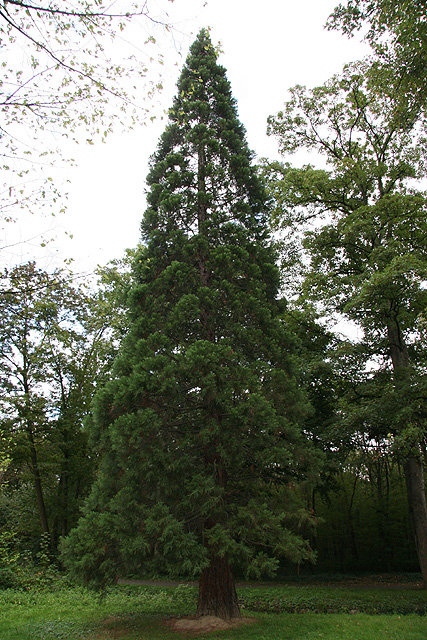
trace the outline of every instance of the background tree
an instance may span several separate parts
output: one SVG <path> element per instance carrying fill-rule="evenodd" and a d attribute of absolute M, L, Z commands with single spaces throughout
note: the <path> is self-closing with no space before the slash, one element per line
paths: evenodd
<path fill-rule="evenodd" d="M 77 0 L 54 3 L 42 0 L 5 0 L 0 3 L 0 63 L 2 68 L 0 90 L 0 147 L 4 177 L 0 209 L 3 218 L 16 217 L 16 209 L 22 206 L 34 207 L 35 200 L 40 211 L 47 206 L 56 214 L 64 205 L 64 196 L 60 197 L 59 186 L 49 173 L 51 165 L 61 157 L 57 141 L 59 136 L 78 142 L 92 142 L 92 136 L 105 138 L 115 125 L 130 127 L 149 112 L 148 100 L 161 79 L 149 80 L 149 68 L 155 66 L 155 41 L 156 27 L 167 26 L 167 14 L 164 10 L 154 15 L 149 12 L 147 2 L 133 2 L 126 0 L 115 2 Z M 137 45 L 132 46 L 129 39 L 124 37 L 131 25 L 138 38 Z"/>
<path fill-rule="evenodd" d="M 399 89 L 406 106 L 400 112 L 406 119 L 409 112 L 413 113 L 425 108 L 427 96 L 425 82 L 427 67 L 427 29 L 426 22 L 427 6 L 425 0 L 414 2 L 410 0 L 349 0 L 338 5 L 327 22 L 327 28 L 340 30 L 348 36 L 352 36 L 358 31 L 363 29 L 364 38 L 371 46 L 375 55 L 371 62 L 379 83 L 392 83 Z"/>
<path fill-rule="evenodd" d="M 35 526 L 34 530 L 51 536 L 53 550 L 60 535 L 66 535 L 69 529 L 76 521 L 81 500 L 87 493 L 96 469 L 96 463 L 89 450 L 87 435 L 81 427 L 95 389 L 109 369 L 120 335 L 120 300 L 114 304 L 109 291 L 88 289 L 67 273 L 58 270 L 50 274 L 29 263 L 2 274 L 2 290 L 0 296 L 1 322 L 0 371 L 1 400 L 0 405 L 4 435 L 14 442 L 14 447 L 8 447 L 8 493 L 21 492 L 29 478 L 34 488 L 40 527 Z M 111 279 L 111 270 L 118 271 L 114 264 L 105 271 L 104 278 Z"/>
<path fill-rule="evenodd" d="M 303 291 L 332 314 L 341 314 L 361 328 L 363 336 L 356 352 L 359 368 L 352 382 L 369 383 L 369 388 L 357 399 L 363 413 L 372 402 L 381 405 L 381 421 L 374 424 L 368 420 L 360 421 L 362 429 L 374 428 L 378 439 L 390 438 L 395 456 L 400 456 L 403 463 L 419 559 L 424 579 L 427 584 L 427 518 L 421 449 L 425 434 L 425 348 L 421 323 L 427 300 L 424 284 L 426 277 L 426 196 L 414 187 L 414 180 L 425 176 L 425 143 L 422 120 L 409 117 L 405 124 L 400 116 L 396 118 L 401 95 L 391 81 L 388 92 L 378 89 L 373 80 L 368 63 L 362 62 L 345 68 L 344 72 L 324 85 L 309 91 L 302 87 L 294 87 L 283 112 L 270 119 L 270 133 L 277 135 L 282 153 L 290 153 L 303 148 L 326 156 L 327 169 L 315 169 L 310 165 L 297 170 L 288 165 L 272 165 L 272 191 L 277 201 L 276 218 L 279 224 L 304 236 L 303 244 L 309 260 Z"/>
<path fill-rule="evenodd" d="M 372 572 L 417 571 L 417 556 L 410 522 L 402 461 L 395 453 L 396 443 L 390 441 L 389 424 L 384 397 L 389 391 L 381 382 L 380 376 L 366 380 L 366 364 L 369 358 L 363 346 L 351 342 L 325 327 L 325 316 L 321 317 L 314 310 L 308 296 L 301 296 L 287 306 L 284 317 L 287 326 L 297 336 L 296 351 L 300 384 L 305 388 L 312 408 L 304 423 L 304 431 L 324 457 L 319 480 L 315 486 L 302 487 L 302 496 L 317 518 L 318 525 L 306 532 L 312 548 L 316 553 L 316 572 Z M 281 243 L 283 261 L 301 284 L 301 274 L 296 271 L 293 248 L 287 256 L 285 250 L 289 244 Z M 283 573 L 291 569 L 283 563 L 281 567 Z M 299 288 L 294 284 L 293 292 Z"/>
<path fill-rule="evenodd" d="M 365 28 L 364 37 L 379 55 L 396 55 L 405 56 L 409 66 L 407 72 L 417 77 L 415 70 L 420 68 L 420 63 L 425 65 L 426 57 L 425 49 L 427 30 L 425 23 L 426 9 L 425 0 L 414 3 L 409 0 L 348 0 L 336 7 L 329 19 L 327 25 L 329 29 L 339 29 L 349 36 Z"/>
<path fill-rule="evenodd" d="M 329 477 L 316 492 L 316 516 L 320 519 L 316 532 L 316 549 L 318 556 L 316 570 L 320 572 L 361 573 L 374 573 L 413 572 L 417 570 L 417 557 L 413 535 L 408 517 L 408 508 L 405 485 L 402 469 L 397 460 L 383 444 L 378 445 L 368 440 L 368 434 L 359 434 L 358 441 L 354 443 L 352 451 L 347 450 L 347 456 L 335 474 Z"/>
<path fill-rule="evenodd" d="M 311 518 L 292 489 L 306 473 L 315 473 L 315 457 L 297 425 L 306 408 L 292 374 L 292 341 L 280 322 L 277 295 L 279 280 L 266 224 L 267 212 L 265 193 L 254 168 L 224 68 L 220 66 L 207 32 L 202 30 L 192 46 L 180 79 L 166 129 L 151 162 L 147 208 L 141 227 L 146 248 L 135 264 L 135 284 L 129 300 L 132 323 L 113 371 L 113 379 L 95 396 L 93 434 L 100 453 L 100 470 L 80 523 L 65 543 L 65 558 L 74 573 L 99 586 L 124 574 L 150 570 L 160 573 L 200 575 L 198 615 L 239 616 L 232 566 L 254 577 L 275 572 L 280 554 L 296 561 L 312 557 L 307 544 L 298 534 L 298 526 Z"/>

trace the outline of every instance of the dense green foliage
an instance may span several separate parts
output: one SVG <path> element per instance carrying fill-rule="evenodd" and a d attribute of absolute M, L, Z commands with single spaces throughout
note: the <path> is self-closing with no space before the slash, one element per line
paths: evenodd
<path fill-rule="evenodd" d="M 102 270 L 99 291 L 88 290 L 64 272 L 46 273 L 31 263 L 2 274 L 0 297 L 0 587 L 39 587 L 55 579 L 57 568 L 49 565 L 60 538 L 75 525 L 102 455 L 101 469 L 80 526 L 65 547 L 75 573 L 100 586 L 120 575 L 201 574 L 218 558 L 230 561 L 238 578 L 294 574 L 293 564 L 317 557 L 317 571 L 414 570 L 416 553 L 408 516 L 414 494 L 411 475 L 416 467 L 422 476 L 422 456 L 426 449 L 426 196 L 419 181 L 426 176 L 425 105 L 426 36 L 425 3 L 388 0 L 350 0 L 337 8 L 327 25 L 350 35 L 365 26 L 374 57 L 348 66 L 319 88 L 294 87 L 283 111 L 269 121 L 284 156 L 302 148 L 323 155 L 318 167 L 271 163 L 264 167 L 273 204 L 273 226 L 281 235 L 278 256 L 271 244 L 266 193 L 254 168 L 225 73 L 205 32 L 196 41 L 181 75 L 166 130 L 151 161 L 147 210 L 142 225 L 144 247 Z M 342 340 L 323 326 L 339 314 L 358 327 L 358 340 Z M 73 22 L 86 30 L 78 15 L 59 23 L 57 37 L 65 41 Z M 26 114 L 22 84 L 8 108 Z M 131 256 L 135 257 L 128 316 L 123 307 L 132 278 L 127 270 Z M 292 305 L 278 298 L 279 283 L 295 298 Z M 27 20 L 22 2 L 13 3 L 15 19 Z M 110 376 L 112 358 L 124 334 L 128 335 Z M 98 394 L 91 416 L 92 395 L 109 378 L 110 382 Z M 66 123 L 72 105 L 65 103 L 62 115 Z M 293 610 L 304 610 L 304 594 Z M 99 21 L 109 20 L 100 4 Z M 281 281 L 274 262 L 282 262 Z M 335 610 L 320 602 L 318 611 Z M 90 100 L 91 77 L 84 92 Z M 52 26 L 46 11 L 40 17 Z M 318 458 L 324 461 L 319 477 Z"/>
<path fill-rule="evenodd" d="M 350 466 L 346 463 L 346 472 L 342 477 L 338 470 L 346 452 L 342 449 L 343 455 L 334 454 L 323 474 L 322 484 L 312 497 L 310 488 L 298 487 L 298 498 L 292 493 L 296 505 L 300 499 L 320 519 L 315 531 L 309 521 L 298 521 L 299 532 L 309 539 L 317 554 L 316 571 L 389 570 L 415 569 L 413 544 L 409 535 L 407 521 L 407 506 L 401 474 L 389 469 L 384 450 L 379 458 L 374 452 L 370 456 L 369 449 Z M 19 424 L 3 414 L 2 453 L 2 485 L 0 495 L 0 508 L 2 527 L 0 546 L 0 583 L 2 587 L 22 586 L 26 588 L 51 579 L 56 568 L 48 569 L 49 556 L 55 543 L 39 537 L 42 532 L 31 471 L 25 462 L 21 440 L 26 434 L 15 431 Z M 336 384 L 332 369 L 324 360 L 330 339 L 310 316 L 294 312 L 287 319 L 287 324 L 298 336 L 295 352 L 301 380 L 307 388 L 315 412 L 305 419 L 305 429 L 323 451 L 327 452 L 330 445 L 329 428 L 333 420 L 337 398 L 333 388 Z M 55 448 L 60 436 L 55 430 L 60 426 L 52 419 L 41 436 L 36 439 L 43 494 L 46 501 L 49 526 L 55 539 L 55 528 L 65 504 L 58 497 L 58 472 L 64 463 L 62 449 Z M 96 297 L 96 307 L 111 328 L 115 325 L 115 336 L 125 333 L 126 320 L 122 308 L 121 291 L 130 274 L 123 271 L 131 255 L 122 264 L 110 265 L 101 272 L 101 292 Z M 73 445 L 80 463 L 74 467 L 72 486 L 80 487 L 81 496 L 85 496 L 86 487 L 96 468 L 96 460 L 86 447 L 86 453 L 75 448 L 84 434 L 81 430 L 81 414 L 88 410 L 81 405 L 72 427 L 80 435 Z M 82 344 L 90 340 L 89 324 L 80 327 Z M 287 561 L 280 564 L 280 576 L 295 572 Z M 70 331 L 68 344 L 76 328 L 71 325 L 62 325 L 62 338 Z M 90 399 L 94 380 L 88 369 L 87 385 Z M 236 567 L 239 577 L 244 577 L 246 566 Z M 31 289 L 34 307 L 42 304 L 35 302 L 36 290 Z M 53 406 L 56 395 L 45 396 Z M 43 299 L 43 289 L 37 293 L 37 300 Z M 107 352 L 115 347 L 106 340 Z M 80 299 L 80 314 L 86 313 Z M 70 512 L 69 523 L 77 516 Z M 66 303 L 63 290 L 61 304 Z M 9 396 L 4 392 L 3 404 Z M 51 310 L 55 306 L 50 296 Z M 377 552 L 371 554 L 371 548 L 376 548 Z M 23 279 L 24 268 L 19 272 Z M 80 395 L 79 403 L 86 397 Z"/>
<path fill-rule="evenodd" d="M 135 284 L 130 295 L 131 328 L 113 368 L 113 378 L 95 398 L 92 434 L 101 456 L 99 474 L 79 525 L 66 542 L 66 561 L 75 573 L 96 584 L 114 581 L 119 574 L 147 570 L 198 575 L 218 562 L 225 563 L 220 573 L 226 580 L 228 562 L 254 577 L 275 572 L 281 554 L 299 562 L 312 554 L 297 532 L 299 524 L 310 519 L 293 487 L 316 471 L 315 458 L 297 424 L 306 409 L 292 372 L 292 341 L 281 323 L 276 258 L 268 236 L 266 196 L 253 166 L 228 82 L 206 31 L 202 31 L 193 45 L 178 83 L 178 92 L 169 115 L 169 123 L 152 158 L 149 176 L 148 206 L 142 225 L 145 248 L 135 265 Z"/>
<path fill-rule="evenodd" d="M 51 551 L 55 553 L 59 537 L 67 534 L 78 518 L 81 502 L 87 494 L 96 471 L 96 459 L 92 454 L 83 425 L 96 385 L 101 383 L 110 366 L 122 329 L 119 289 L 120 277 L 115 266 L 111 265 L 102 272 L 103 283 L 95 291 L 64 271 L 57 270 L 51 273 L 38 269 L 33 262 L 2 273 L 0 297 L 0 370 L 1 460 L 0 525 L 12 555 L 17 553 L 17 567 L 26 553 L 37 553 L 41 533 L 50 540 Z M 114 282 L 115 293 L 111 293 L 111 282 Z"/>

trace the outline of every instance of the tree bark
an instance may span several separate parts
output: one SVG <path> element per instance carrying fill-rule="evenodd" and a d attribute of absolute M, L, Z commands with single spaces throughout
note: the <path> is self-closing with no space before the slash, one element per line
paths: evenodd
<path fill-rule="evenodd" d="M 413 442 L 404 462 L 404 470 L 407 493 L 411 522 L 415 539 L 417 554 L 425 588 L 427 588 L 427 508 L 423 467 L 420 444 Z M 389 320 L 387 328 L 392 362 L 396 385 L 407 381 L 410 373 L 410 365 L 408 352 L 397 319 Z"/>
<path fill-rule="evenodd" d="M 232 618 L 241 617 L 232 569 L 228 562 L 227 558 L 212 554 L 209 566 L 203 570 L 199 582 L 199 593 L 197 609 L 197 616 L 215 616 L 227 620 Z"/>
<path fill-rule="evenodd" d="M 30 443 L 31 459 L 31 463 L 30 467 L 32 472 L 40 521 L 41 529 L 43 534 L 49 534 L 49 528 L 46 508 L 44 500 L 41 478 L 38 464 L 37 453 L 31 427 L 27 427 L 28 438 Z"/>
<path fill-rule="evenodd" d="M 35 440 L 34 437 L 34 429 L 33 422 L 29 417 L 33 411 L 30 402 L 30 387 L 28 382 L 26 358 L 24 356 L 24 372 L 23 385 L 26 396 L 25 419 L 25 427 L 30 447 L 30 453 L 31 461 L 29 465 L 33 476 L 34 485 L 42 533 L 45 534 L 50 534 L 49 529 L 47 514 L 44 498 Z"/>
<path fill-rule="evenodd" d="M 427 586 L 427 510 L 425 490 L 423 464 L 421 457 L 410 456 L 404 463 L 404 469 L 406 484 L 409 507 L 411 522 L 415 538 L 417 552 L 425 589 Z"/>

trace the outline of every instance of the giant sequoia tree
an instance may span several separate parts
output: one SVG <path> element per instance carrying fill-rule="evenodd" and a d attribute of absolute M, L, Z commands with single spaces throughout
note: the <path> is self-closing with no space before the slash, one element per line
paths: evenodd
<path fill-rule="evenodd" d="M 169 122 L 150 164 L 148 206 L 142 224 L 144 248 L 135 264 L 135 283 L 129 298 L 131 328 L 115 365 L 113 378 L 95 398 L 92 433 L 101 455 L 100 472 L 79 525 L 64 544 L 68 564 L 89 582 L 103 584 L 129 571 L 149 570 L 200 576 L 198 615 L 214 614 L 227 618 L 239 615 L 233 575 L 233 566 L 253 576 L 274 572 L 281 554 L 297 562 L 312 555 L 306 543 L 295 533 L 302 520 L 310 517 L 299 507 L 295 485 L 305 472 L 310 454 L 297 426 L 305 407 L 291 371 L 291 342 L 279 320 L 278 273 L 266 226 L 266 196 L 254 169 L 223 66 L 217 65 L 217 56 L 206 31 L 202 30 L 193 45 L 178 83 L 178 91 L 169 115 Z"/>

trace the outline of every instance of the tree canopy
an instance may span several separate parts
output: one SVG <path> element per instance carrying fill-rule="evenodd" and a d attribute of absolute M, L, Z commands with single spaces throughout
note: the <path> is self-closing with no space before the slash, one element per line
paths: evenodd
<path fill-rule="evenodd" d="M 33 486 L 32 504 L 36 505 L 39 523 L 26 523 L 28 540 L 39 531 L 49 537 L 54 551 L 60 535 L 66 535 L 77 519 L 81 501 L 86 496 L 96 469 L 96 461 L 90 456 L 87 433 L 83 430 L 83 420 L 88 413 L 94 390 L 109 370 L 122 330 L 120 322 L 120 305 L 117 295 L 113 297 L 108 289 L 116 267 L 111 266 L 103 272 L 105 284 L 95 292 L 64 271 L 45 272 L 32 262 L 2 273 L 0 283 L 0 387 L 1 391 L 0 408 L 2 427 L 2 460 L 6 461 L 11 492 L 28 482 Z"/>
<path fill-rule="evenodd" d="M 349 0 L 345 3 L 339 3 L 326 24 L 329 29 L 338 29 L 349 36 L 353 36 L 356 32 L 362 30 L 365 39 L 372 47 L 375 57 L 371 62 L 379 79 L 385 75 L 387 79 L 384 84 L 391 83 L 400 89 L 401 97 L 406 99 L 408 111 L 424 109 L 427 96 L 425 86 L 425 79 L 427 67 L 427 31 L 426 20 L 427 6 L 425 0 L 416 1 L 406 0 Z"/>
<path fill-rule="evenodd" d="M 355 348 L 357 354 L 352 371 L 352 384 L 370 382 L 358 395 L 359 415 L 358 428 L 394 442 L 393 451 L 403 461 L 411 507 L 418 505 L 419 511 L 414 520 L 420 562 L 425 580 L 427 576 L 424 551 L 427 537 L 427 522 L 420 446 L 425 437 L 425 362 L 424 317 L 427 300 L 425 285 L 427 270 L 426 195 L 414 181 L 424 177 L 426 170 L 424 123 L 422 119 L 399 111 L 401 94 L 392 83 L 378 87 L 366 61 L 348 66 L 324 85 L 310 90 L 295 86 L 283 111 L 270 118 L 270 132 L 277 135 L 282 152 L 293 152 L 301 148 L 313 150 L 326 157 L 327 169 L 316 169 L 309 165 L 297 169 L 288 165 L 272 164 L 272 192 L 277 203 L 276 220 L 292 233 L 300 234 L 308 261 L 303 289 L 305 295 L 331 313 L 338 313 L 355 322 L 363 331 L 361 342 Z"/>

